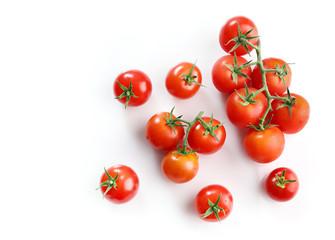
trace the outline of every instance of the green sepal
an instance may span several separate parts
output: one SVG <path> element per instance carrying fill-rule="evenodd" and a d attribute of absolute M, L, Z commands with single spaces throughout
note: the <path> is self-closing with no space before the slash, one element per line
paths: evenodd
<path fill-rule="evenodd" d="M 246 41 L 257 38 L 259 38 L 259 36 L 248 37 L 247 35 L 253 31 L 255 29 L 253 28 L 251 29 L 244 34 L 242 34 L 239 23 L 237 21 L 238 27 L 238 36 L 228 41 L 226 45 L 233 41 L 237 43 L 233 46 L 233 48 L 228 52 L 230 53 L 240 46 L 241 45 L 245 48 L 248 54 L 250 55 L 249 49 L 248 49 Z"/>
<path fill-rule="evenodd" d="M 116 81 L 117 83 L 123 91 L 123 93 L 116 97 L 114 98 L 117 99 L 118 99 L 126 97 L 127 98 L 126 100 L 125 107 L 126 109 L 129 102 L 131 97 L 137 98 L 139 97 L 135 95 L 132 91 L 132 81 L 130 81 L 129 88 L 128 88 L 123 85 L 118 81 Z"/>
<path fill-rule="evenodd" d="M 270 124 L 273 117 L 273 116 L 272 114 L 268 121 L 264 124 L 263 125 L 260 121 L 260 124 L 257 126 L 251 125 L 253 124 L 247 125 L 247 126 L 257 131 L 262 131 L 267 129 L 271 127 L 275 127 L 279 125 L 271 124 Z"/>
<path fill-rule="evenodd" d="M 240 94 L 238 92 L 235 88 L 235 90 L 237 94 L 243 102 L 239 101 L 239 103 L 243 106 L 247 106 L 249 104 L 254 104 L 258 102 L 252 99 L 257 95 L 250 94 L 248 88 L 247 84 L 245 82 L 245 95 L 247 96 L 243 96 Z"/>
<path fill-rule="evenodd" d="M 209 134 L 214 137 L 218 142 L 219 140 L 216 135 L 215 130 L 219 128 L 219 127 L 223 125 L 223 123 L 218 124 L 214 126 L 213 125 L 213 113 L 209 122 L 209 123 L 204 122 L 201 118 L 199 121 L 200 123 L 205 129 L 206 130 L 203 135 L 207 135 Z"/>
<path fill-rule="evenodd" d="M 166 114 L 165 118 L 166 122 L 166 126 L 167 125 L 172 128 L 173 131 L 176 135 L 175 127 L 177 126 L 181 127 L 185 127 L 186 126 L 178 123 L 177 122 L 181 120 L 182 115 L 179 116 L 174 119 L 173 118 L 173 112 L 175 107 L 174 106 L 170 112 L 170 114 Z"/>
<path fill-rule="evenodd" d="M 287 97 L 286 101 L 283 101 L 284 103 L 276 108 L 278 109 L 283 107 L 287 107 L 288 109 L 290 118 L 292 118 L 292 106 L 294 106 L 296 104 L 297 100 L 295 97 L 291 97 L 291 95 L 288 87 L 287 89 Z"/>
<path fill-rule="evenodd" d="M 192 66 L 192 68 L 191 68 L 189 73 L 188 74 L 184 74 L 180 75 L 181 79 L 185 80 L 188 85 L 191 86 L 195 84 L 199 85 L 200 86 L 205 86 L 203 85 L 197 81 L 193 80 L 198 77 L 196 76 L 192 76 L 192 74 L 196 65 L 197 60 Z"/>
<path fill-rule="evenodd" d="M 221 210 L 225 216 L 225 210 L 222 208 L 218 206 L 221 197 L 221 193 L 215 202 L 216 203 L 212 203 L 208 197 L 208 203 L 209 207 L 206 211 L 205 213 L 200 215 L 201 218 L 205 218 L 212 214 L 214 214 L 216 218 L 217 218 L 220 223 L 221 221 L 221 220 L 218 214 Z"/>
<path fill-rule="evenodd" d="M 237 61 L 236 53 L 234 53 L 234 62 L 233 67 L 227 64 L 224 64 L 232 73 L 233 80 L 236 85 L 237 83 L 237 78 L 238 76 L 242 76 L 242 77 L 250 79 L 250 77 L 243 73 L 242 70 L 243 69 L 245 65 L 249 64 L 252 61 L 246 62 L 248 63 L 243 64 L 240 66 L 238 66 Z"/>
<path fill-rule="evenodd" d="M 182 155 L 186 155 L 194 153 L 198 151 L 200 149 L 195 149 L 187 150 L 184 146 L 182 149 L 179 145 L 179 142 L 176 148 L 177 148 L 177 151 L 174 151 L 170 153 L 174 153 Z"/>
<path fill-rule="evenodd" d="M 292 180 L 286 179 L 285 178 L 286 169 L 285 168 L 282 172 L 281 176 L 279 177 L 276 173 L 275 177 L 277 181 L 274 184 L 279 187 L 283 189 L 285 188 L 287 183 L 291 183 L 296 182 L 296 180 Z"/>
<path fill-rule="evenodd" d="M 107 181 L 101 183 L 100 185 L 96 190 L 104 186 L 107 186 L 107 188 L 103 195 L 104 198 L 105 196 L 112 188 L 116 189 L 117 185 L 116 182 L 118 178 L 118 172 L 117 172 L 115 177 L 113 178 L 107 171 L 105 167 L 104 169 L 105 173 L 107 176 L 108 180 L 105 180 Z"/>

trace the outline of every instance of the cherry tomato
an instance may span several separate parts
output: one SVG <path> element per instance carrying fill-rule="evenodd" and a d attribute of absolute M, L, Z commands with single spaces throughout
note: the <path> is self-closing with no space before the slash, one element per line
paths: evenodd
<path fill-rule="evenodd" d="M 184 183 L 189 181 L 195 177 L 198 171 L 199 167 L 198 160 L 198 156 L 195 152 L 186 154 L 177 153 L 177 148 L 175 148 L 166 153 L 161 163 L 161 167 L 162 171 L 167 178 L 173 182 L 178 183 Z M 187 149 L 188 152 L 191 149 Z"/>
<path fill-rule="evenodd" d="M 101 176 L 100 183 L 100 187 L 101 191 L 104 195 L 104 197 L 114 203 L 120 204 L 127 202 L 133 198 L 134 198 L 138 191 L 139 185 L 139 180 L 137 175 L 134 170 L 127 166 L 123 165 L 115 165 L 108 169 L 105 169 L 105 173 Z"/>
<path fill-rule="evenodd" d="M 125 107 L 130 106 L 138 106 L 143 104 L 150 98 L 152 90 L 152 85 L 151 81 L 147 75 L 143 72 L 138 70 L 132 70 L 121 73 L 115 80 L 114 87 L 114 92 L 115 96 L 121 103 L 125 104 Z"/>
<path fill-rule="evenodd" d="M 272 126 L 262 131 L 258 131 L 254 129 L 249 130 L 244 138 L 244 148 L 249 157 L 254 161 L 260 163 L 268 163 L 273 161 L 277 159 L 282 153 L 284 149 L 285 144 L 285 140 L 284 135 L 278 127 Z"/>
<path fill-rule="evenodd" d="M 236 42 L 230 40 L 239 36 L 238 28 L 238 24 L 239 24 L 241 31 L 242 34 L 245 34 L 252 29 L 253 29 L 250 33 L 245 36 L 248 37 L 255 37 L 258 35 L 258 31 L 255 25 L 250 19 L 243 16 L 235 16 L 237 17 L 230 18 L 223 26 L 220 31 L 219 40 L 221 46 L 224 51 L 228 53 L 235 46 Z M 237 56 L 239 56 L 244 55 L 248 53 L 246 49 L 242 46 L 244 45 L 240 45 L 233 51 L 229 53 L 234 54 L 235 52 Z M 247 39 L 251 44 L 256 45 L 258 41 L 257 38 L 253 38 L 255 39 Z M 250 52 L 254 49 L 252 47 L 248 45 L 247 47 L 249 52 Z"/>
<path fill-rule="evenodd" d="M 166 88 L 170 94 L 178 98 L 185 99 L 189 98 L 195 95 L 199 89 L 202 81 L 202 76 L 199 68 L 194 64 L 186 62 L 182 62 L 171 69 L 168 73 L 166 77 Z"/>
<path fill-rule="evenodd" d="M 195 209 L 198 216 L 202 219 L 206 221 L 213 222 L 220 221 L 228 217 L 232 210 L 233 204 L 233 198 L 231 194 L 228 189 L 222 186 L 217 184 L 212 184 L 214 185 L 209 185 L 200 190 L 196 197 L 195 202 Z"/>
<path fill-rule="evenodd" d="M 281 107 L 284 103 L 280 100 L 276 99 L 272 101 L 273 117 L 270 123 L 276 124 L 284 133 L 289 134 L 293 134 L 298 132 L 302 130 L 308 122 L 310 113 L 310 107 L 308 101 L 300 95 L 292 93 L 291 96 L 295 98 L 295 102 L 293 106 L 291 106 L 291 116 L 290 114 L 289 107 L 285 106 L 286 107 Z M 287 97 L 287 94 L 284 94 L 283 97 Z"/>
<path fill-rule="evenodd" d="M 210 154 L 218 151 L 223 145 L 225 141 L 226 136 L 226 132 L 224 126 L 217 120 L 213 118 L 207 117 L 202 117 L 202 120 L 209 126 L 207 131 L 205 128 L 198 120 L 190 129 L 187 141 L 189 145 L 192 149 L 198 149 L 197 153 Z M 212 131 L 212 136 L 210 131 Z"/>
<path fill-rule="evenodd" d="M 162 112 L 154 115 L 149 119 L 146 125 L 145 130 L 145 134 L 146 138 L 155 149 L 162 150 L 169 150 L 177 146 L 179 142 L 183 139 L 184 135 L 184 128 L 182 127 L 180 122 L 173 122 L 176 118 L 174 115 L 168 112 Z M 175 123 L 176 127 L 173 123 Z"/>
<path fill-rule="evenodd" d="M 230 121 L 236 126 L 242 128 L 248 128 L 248 125 L 252 125 L 256 126 L 259 124 L 259 120 L 265 112 L 267 108 L 267 99 L 262 92 L 260 93 L 253 98 L 254 103 L 250 103 L 244 106 L 243 104 L 244 102 L 238 94 L 245 98 L 246 94 L 245 88 L 241 88 L 232 93 L 228 98 L 226 104 L 226 109 L 227 115 Z M 257 91 L 257 89 L 251 87 L 247 89 L 249 93 Z"/>
<path fill-rule="evenodd" d="M 251 71 L 252 73 L 251 67 L 247 67 L 240 70 L 241 74 L 237 74 L 235 70 L 236 78 L 233 78 L 233 73 L 232 69 L 234 69 L 234 56 L 230 55 L 226 55 L 218 59 L 214 65 L 212 69 L 212 80 L 214 85 L 220 92 L 225 93 L 230 93 L 237 89 L 244 87 L 246 83 L 248 85 L 250 81 Z M 248 62 L 244 57 L 236 56 L 237 67 L 238 67 Z M 226 66 L 229 64 L 230 68 Z"/>
<path fill-rule="evenodd" d="M 265 181 L 265 189 L 268 195 L 273 199 L 277 201 L 286 201 L 290 200 L 297 194 L 299 187 L 299 181 L 296 174 L 291 170 L 292 169 L 282 167 L 274 170 L 269 174 Z"/>
<path fill-rule="evenodd" d="M 280 59 L 276 58 L 268 58 L 263 60 L 263 66 L 267 69 L 273 69 L 273 70 L 277 69 L 277 71 L 271 72 L 266 72 L 266 81 L 270 94 L 275 96 L 277 95 L 281 95 L 286 92 L 287 88 L 291 85 L 291 78 L 292 74 L 291 69 L 288 64 L 284 61 Z M 259 89 L 263 87 L 262 78 L 260 69 L 258 65 L 256 65 L 253 70 L 251 75 L 252 83 L 253 87 Z"/>

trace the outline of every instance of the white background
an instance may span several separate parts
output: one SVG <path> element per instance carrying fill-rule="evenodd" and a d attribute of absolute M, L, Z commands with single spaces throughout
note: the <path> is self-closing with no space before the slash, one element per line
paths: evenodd
<path fill-rule="evenodd" d="M 1 239 L 127 239 L 155 237 L 159 239 L 202 239 L 211 237 L 229 239 L 272 239 L 314 237 L 329 239 L 333 237 L 334 195 L 334 180 L 332 176 L 334 164 L 333 94 L 334 84 L 334 16 L 331 1 L 177 1 L 87 1 L 60 0 L 56 1 L 0 1 L 0 176 L 1 196 L 0 201 Z M 230 124 L 225 112 L 225 98 L 214 87 L 211 80 L 211 69 L 215 61 L 225 54 L 218 44 L 219 30 L 226 20 L 237 15 L 247 16 L 255 22 L 261 37 L 263 58 L 278 57 L 290 63 L 293 74 L 291 91 L 303 95 L 311 104 L 311 115 L 309 123 L 300 133 L 286 136 L 286 145 L 282 156 L 273 163 L 262 165 L 250 161 L 241 146 L 243 133 Z M 152 149 L 144 138 L 144 127 L 148 119 L 157 112 L 168 111 L 174 106 L 176 115 L 183 114 L 184 119 L 191 120 L 202 110 L 209 116 L 213 112 L 215 117 L 226 124 L 227 140 L 221 151 L 209 156 L 200 155 L 200 168 L 197 176 L 190 182 L 178 185 L 165 180 L 160 171 L 160 163 L 163 153 Z M 136 197 L 125 205 L 115 205 L 103 199 L 100 191 L 96 191 L 103 168 L 120 163 L 129 165 L 137 172 L 140 179 L 140 188 Z M 223 184 L 234 196 L 234 207 L 230 216 L 221 223 L 207 223 L 197 218 L 193 206 L 194 199 L 200 188 L 213 183 Z M 148 74 L 153 84 L 153 94 L 144 106 L 125 109 L 114 97 L 112 88 L 115 77 L 120 73 L 130 69 L 140 69 Z M 170 68 L 182 61 L 196 61 L 203 74 L 204 87 L 190 100 L 178 100 L 167 94 L 164 83 L 165 75 Z M 266 175 L 275 168 L 284 166 L 293 169 L 300 179 L 300 190 L 292 201 L 284 203 L 273 202 L 263 191 L 261 183 Z"/>

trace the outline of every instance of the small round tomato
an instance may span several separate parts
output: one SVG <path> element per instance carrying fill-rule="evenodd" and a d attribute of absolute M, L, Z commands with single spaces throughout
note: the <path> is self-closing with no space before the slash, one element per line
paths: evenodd
<path fill-rule="evenodd" d="M 231 51 L 236 44 L 236 41 L 229 41 L 239 36 L 239 31 L 238 24 L 241 32 L 244 36 L 244 40 L 248 41 L 252 44 L 257 46 L 258 39 L 253 37 L 257 37 L 258 31 L 255 25 L 249 18 L 242 16 L 235 16 L 237 17 L 230 18 L 223 26 L 220 31 L 219 40 L 221 46 L 224 51 L 231 54 L 235 54 L 238 56 L 244 55 L 253 50 L 252 46 L 247 45 L 248 51 L 244 48 L 242 44 L 238 46 L 235 50 Z M 253 30 L 250 32 L 248 31 Z"/>
<path fill-rule="evenodd" d="M 178 183 L 184 183 L 189 181 L 195 177 L 198 171 L 199 167 L 198 160 L 198 156 L 195 152 L 183 154 L 179 153 L 177 148 L 175 148 L 166 153 L 161 163 L 161 168 L 163 173 L 167 178 L 173 182 Z M 187 151 L 191 151 L 188 148 Z"/>
<path fill-rule="evenodd" d="M 269 174 L 265 181 L 265 189 L 268 195 L 273 199 L 277 201 L 286 201 L 290 200 L 297 194 L 299 187 L 299 181 L 296 174 L 291 170 L 292 169 L 282 167 L 274 170 Z"/>
<path fill-rule="evenodd" d="M 118 204 L 127 202 L 133 198 L 134 198 L 138 191 L 139 185 L 139 180 L 137 175 L 134 170 L 127 166 L 123 165 L 115 165 L 108 169 L 105 169 L 105 173 L 101 176 L 100 183 L 100 188 L 105 198 L 109 200 L 114 203 L 118 203 Z"/>
<path fill-rule="evenodd" d="M 229 119 L 235 126 L 242 128 L 248 128 L 248 125 L 252 125 L 256 126 L 259 124 L 259 120 L 265 112 L 267 108 L 267 99 L 263 93 L 257 94 L 253 99 L 253 103 L 246 104 L 240 96 L 245 97 L 246 93 L 245 88 L 241 88 L 232 93 L 228 98 L 226 104 L 226 112 Z M 247 92 L 251 93 L 257 91 L 257 89 L 249 87 Z"/>
<path fill-rule="evenodd" d="M 277 159 L 282 153 L 284 149 L 285 144 L 285 140 L 284 135 L 280 129 L 276 126 L 272 126 L 262 131 L 258 131 L 252 128 L 249 130 L 244 138 L 243 144 L 247 154 L 253 161 L 260 163 L 268 163 L 273 161 Z"/>
<path fill-rule="evenodd" d="M 138 106 L 143 104 L 150 98 L 152 90 L 152 85 L 151 81 L 147 75 L 143 72 L 138 70 L 131 70 L 124 72 L 117 76 L 114 83 L 114 90 L 115 98 L 119 100 L 121 103 L 125 104 L 125 107 L 130 106 Z"/>
<path fill-rule="evenodd" d="M 220 221 L 226 218 L 231 213 L 233 205 L 233 198 L 231 194 L 228 189 L 222 186 L 217 184 L 212 184 L 214 185 L 209 185 L 200 190 L 196 197 L 195 202 L 195 209 L 198 216 L 202 219 L 206 221 L 213 222 Z"/>
<path fill-rule="evenodd" d="M 242 70 L 237 68 L 248 62 L 245 58 L 238 56 L 236 58 L 236 64 L 234 61 L 234 56 L 230 55 L 226 55 L 218 59 L 214 65 L 212 69 L 212 79 L 213 83 L 217 90 L 223 93 L 230 93 L 237 89 L 241 88 L 245 86 L 245 84 L 249 85 L 251 73 L 252 71 L 250 66 L 242 69 Z"/>
<path fill-rule="evenodd" d="M 268 58 L 263 60 L 263 66 L 267 69 L 272 69 L 277 71 L 266 72 L 266 81 L 270 94 L 275 96 L 277 95 L 281 95 L 286 92 L 287 88 L 291 85 L 291 78 L 292 74 L 291 69 L 288 64 L 284 61 L 280 59 L 276 58 Z M 259 89 L 263 87 L 262 78 L 262 74 L 258 65 L 256 65 L 253 70 L 251 75 L 252 83 L 253 87 Z"/>
<path fill-rule="evenodd" d="M 202 81 L 202 76 L 199 68 L 194 64 L 186 62 L 182 62 L 171 69 L 168 73 L 166 77 L 166 88 L 169 93 L 177 98 L 186 99 L 194 96 L 199 89 Z"/>
<path fill-rule="evenodd" d="M 193 149 L 198 149 L 197 153 L 210 154 L 216 152 L 221 149 L 225 141 L 226 137 L 226 132 L 224 126 L 217 120 L 213 118 L 207 117 L 200 118 L 206 123 L 204 128 L 203 124 L 198 121 L 190 128 L 189 134 L 187 139 L 189 146 Z"/>
<path fill-rule="evenodd" d="M 280 100 L 276 99 L 272 101 L 273 117 L 270 123 L 276 124 L 284 133 L 289 134 L 293 134 L 298 132 L 302 130 L 308 122 L 310 113 L 310 107 L 308 101 L 300 95 L 293 93 L 289 95 L 294 98 L 295 98 L 294 102 L 292 106 L 282 106 L 284 103 Z M 287 97 L 287 93 L 281 96 L 283 97 Z M 291 115 L 290 113 L 291 110 Z"/>
<path fill-rule="evenodd" d="M 159 150 L 169 150 L 177 146 L 179 142 L 183 139 L 184 135 L 184 128 L 182 127 L 180 122 L 175 122 L 176 118 L 172 113 L 165 112 L 161 112 L 154 115 L 150 118 L 146 125 L 145 130 L 145 134 L 146 138 L 151 144 L 155 148 Z"/>

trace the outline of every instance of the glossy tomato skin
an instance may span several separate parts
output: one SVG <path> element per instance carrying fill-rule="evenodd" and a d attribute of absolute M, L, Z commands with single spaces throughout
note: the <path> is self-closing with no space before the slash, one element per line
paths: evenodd
<path fill-rule="evenodd" d="M 221 149 L 225 141 L 226 137 L 226 133 L 225 129 L 223 125 L 219 126 L 214 132 L 217 138 L 217 139 L 213 136 L 209 134 L 205 135 L 206 130 L 198 120 L 190 129 L 188 137 L 188 142 L 189 146 L 193 149 L 198 149 L 197 153 L 207 154 L 211 154 L 218 151 L 220 149 Z M 213 118 L 212 123 L 213 127 L 221 123 L 217 120 Z M 202 120 L 204 120 L 204 122 L 209 123 L 211 119 L 210 117 L 202 117 Z"/>
<path fill-rule="evenodd" d="M 250 104 L 243 106 L 240 102 L 244 101 L 239 97 L 237 93 L 244 97 L 246 96 L 244 87 L 232 93 L 228 98 L 226 104 L 226 112 L 229 119 L 234 125 L 240 128 L 248 128 L 248 125 L 252 125 L 256 126 L 259 124 L 259 120 L 264 114 L 267 108 L 267 99 L 263 93 L 259 93 L 254 99 L 255 103 Z M 256 91 L 258 90 L 254 88 L 250 87 L 248 89 L 249 93 Z"/>
<path fill-rule="evenodd" d="M 139 187 L 139 180 L 137 175 L 135 171 L 131 168 L 125 165 L 120 165 L 111 166 L 107 171 L 111 177 L 115 177 L 118 173 L 118 176 L 116 182 L 116 188 L 113 188 L 106 193 L 105 198 L 114 203 L 120 204 L 125 203 L 129 201 L 134 198 L 138 191 Z M 100 184 L 108 180 L 108 177 L 105 172 L 101 177 Z M 107 189 L 107 186 L 101 186 L 101 191 L 103 195 Z"/>
<path fill-rule="evenodd" d="M 281 167 L 281 168 L 274 169 L 268 176 L 265 181 L 265 187 L 266 193 L 273 199 L 282 202 L 291 200 L 297 194 L 299 187 L 299 181 L 297 176 L 294 171 L 288 168 Z M 290 180 L 295 180 L 295 182 L 287 183 L 286 183 L 284 188 L 282 188 L 276 185 L 277 180 L 276 175 L 280 177 L 282 174 L 285 169 L 285 179 Z"/>
<path fill-rule="evenodd" d="M 200 69 L 195 65 L 193 70 L 192 72 L 192 76 L 195 76 L 194 81 L 198 82 L 199 84 L 194 83 L 190 84 L 187 83 L 183 78 L 183 74 L 188 75 L 190 72 L 194 64 L 192 63 L 187 62 L 183 62 L 170 69 L 170 70 L 167 75 L 165 80 L 166 88 L 169 93 L 175 97 L 182 99 L 186 99 L 190 98 L 196 94 L 199 89 L 202 82 L 202 75 Z"/>
<path fill-rule="evenodd" d="M 228 65 L 232 67 L 234 66 L 234 56 L 230 55 L 225 55 L 217 60 L 212 69 L 212 79 L 213 83 L 217 90 L 221 92 L 226 94 L 230 94 L 232 92 L 236 89 L 243 88 L 246 84 L 248 85 L 250 81 L 251 80 L 242 76 L 238 75 L 236 83 L 235 82 L 232 75 L 232 71 L 225 65 Z M 240 66 L 248 62 L 247 61 L 244 57 L 236 56 L 237 61 L 237 65 Z M 251 71 L 252 73 L 251 67 L 247 67 L 242 70 L 242 74 L 243 73 L 249 77 L 251 77 Z"/>
<path fill-rule="evenodd" d="M 152 91 L 152 84 L 150 78 L 143 72 L 139 70 L 129 70 L 118 75 L 115 81 L 113 86 L 115 98 L 119 96 L 124 92 L 117 82 L 118 82 L 122 85 L 127 88 L 129 88 L 131 82 L 132 86 L 132 90 L 133 94 L 138 97 L 130 97 L 129 104 L 128 102 L 127 106 L 138 106 L 143 104 L 148 101 L 151 95 Z M 123 97 L 118 99 L 121 103 L 126 104 L 127 97 Z"/>
<path fill-rule="evenodd" d="M 214 204 L 221 194 L 220 200 L 218 206 L 222 208 L 225 212 L 219 210 L 218 215 L 221 221 L 222 220 L 226 218 L 230 215 L 233 207 L 233 199 L 232 195 L 228 189 L 221 185 L 216 184 L 212 184 L 205 187 L 199 191 L 195 199 L 195 209 L 198 216 L 202 219 L 209 222 L 215 222 L 219 221 L 213 213 L 210 215 L 204 218 L 202 218 L 202 216 L 207 210 L 210 207 L 208 203 L 208 198 Z"/>
<path fill-rule="evenodd" d="M 283 77 L 285 81 L 285 85 L 283 82 L 281 78 L 274 72 L 267 72 L 266 75 L 266 80 L 268 88 L 269 91 L 271 95 L 275 96 L 277 95 L 281 95 L 286 92 L 291 83 L 291 79 L 292 75 L 291 68 L 287 65 L 286 65 L 287 71 L 288 69 L 288 74 L 284 76 Z M 261 73 L 260 69 L 258 65 L 256 65 L 253 70 L 251 75 L 252 83 L 253 87 L 259 89 L 263 87 Z M 263 59 L 263 66 L 267 69 L 276 69 L 276 64 L 280 68 L 286 64 L 287 64 L 286 62 L 280 59 L 276 58 L 266 58 L 268 59 Z"/>
<path fill-rule="evenodd" d="M 277 125 L 284 133 L 289 134 L 293 134 L 298 132 L 302 130 L 308 122 L 310 114 L 310 107 L 308 101 L 303 97 L 295 93 L 291 93 L 290 96 L 296 98 L 296 102 L 291 108 L 291 116 L 290 116 L 288 107 L 277 108 L 283 104 L 282 100 L 274 99 L 271 104 L 273 111 L 273 117 L 271 121 L 272 123 Z M 283 97 L 287 97 L 287 94 L 284 94 Z"/>
<path fill-rule="evenodd" d="M 242 34 L 244 34 L 250 30 L 254 28 L 252 32 L 247 35 L 247 37 L 251 37 L 258 36 L 258 31 L 253 21 L 246 17 L 242 16 L 235 16 L 237 17 L 230 18 L 223 26 L 220 31 L 219 40 L 221 46 L 224 51 L 228 53 L 234 47 L 235 43 L 234 41 L 233 41 L 228 44 L 227 43 L 232 39 L 238 36 L 238 25 L 239 23 Z M 244 47 L 240 45 L 233 51 L 230 54 L 234 55 L 235 52 L 237 56 L 241 56 L 247 54 L 246 48 L 245 50 Z M 255 38 L 248 41 L 253 45 L 257 45 L 258 40 Z M 249 52 L 250 52 L 254 49 L 250 46 L 248 46 Z"/>
<path fill-rule="evenodd" d="M 150 118 L 146 125 L 145 130 L 145 134 L 146 138 L 155 149 L 162 150 L 169 150 L 177 146 L 179 142 L 183 139 L 184 133 L 184 128 L 180 126 L 174 126 L 175 132 L 173 130 L 167 123 L 166 117 L 169 118 L 171 113 L 166 112 L 162 112 L 154 115 Z M 172 117 L 173 119 L 177 119 L 173 114 Z"/>
<path fill-rule="evenodd" d="M 173 153 L 178 150 L 175 148 L 166 153 L 161 163 L 161 169 L 166 178 L 173 182 L 178 183 L 184 183 L 189 181 L 195 177 L 197 173 L 199 168 L 198 159 L 198 155 L 195 153 L 190 153 L 185 155 L 177 153 Z"/>
<path fill-rule="evenodd" d="M 260 163 L 268 163 L 273 161 L 277 159 L 282 153 L 284 149 L 285 144 L 285 140 L 284 135 L 278 127 L 274 126 L 262 131 L 258 131 L 254 129 L 249 129 L 244 139 L 243 144 L 247 154 L 253 161 Z"/>

